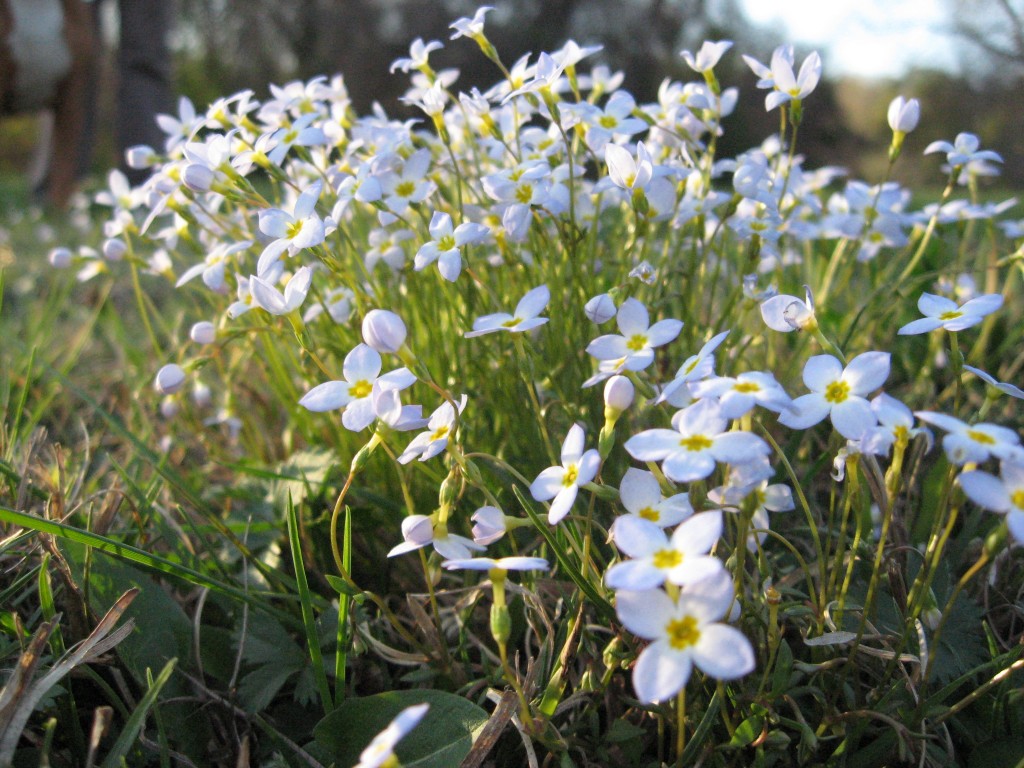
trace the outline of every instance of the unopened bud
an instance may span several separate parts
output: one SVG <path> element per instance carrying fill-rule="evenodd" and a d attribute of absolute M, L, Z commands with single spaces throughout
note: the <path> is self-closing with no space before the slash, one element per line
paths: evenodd
<path fill-rule="evenodd" d="M 103 257 L 110 261 L 115 262 L 121 260 L 127 251 L 127 246 L 124 241 L 117 238 L 110 238 L 104 241 L 102 248 Z"/>
<path fill-rule="evenodd" d="M 157 373 L 154 384 L 156 390 L 163 395 L 172 394 L 180 389 L 185 381 L 186 375 L 184 370 L 179 365 L 171 363 L 164 366 Z"/>
<path fill-rule="evenodd" d="M 364 340 L 369 346 L 381 353 L 393 353 L 398 351 L 405 342 L 407 331 L 405 324 L 399 316 L 393 312 L 387 310 L 375 309 L 366 314 L 362 323 L 362 332 Z"/>
<path fill-rule="evenodd" d="M 586 304 L 584 308 L 587 318 L 596 324 L 600 325 L 615 316 L 616 312 L 616 308 L 614 302 L 609 294 L 605 293 L 591 298 Z"/>
<path fill-rule="evenodd" d="M 153 148 L 146 145 L 136 145 L 125 149 L 125 160 L 128 167 L 132 169 L 139 170 L 145 169 L 153 166 L 157 161 L 157 156 Z"/>
<path fill-rule="evenodd" d="M 626 376 L 616 375 L 608 379 L 604 388 L 605 418 L 609 418 L 608 410 L 614 410 L 616 416 L 630 407 L 634 399 L 635 393 L 634 384 Z"/>
<path fill-rule="evenodd" d="M 182 181 L 184 185 L 193 191 L 201 193 L 208 191 L 213 183 L 215 176 L 213 170 L 207 166 L 200 163 L 191 163 L 185 167 L 182 176 Z"/>
<path fill-rule="evenodd" d="M 63 247 L 58 247 L 51 250 L 48 256 L 49 263 L 54 267 L 62 269 L 70 266 L 73 259 L 73 255 L 69 248 Z"/>
<path fill-rule="evenodd" d="M 196 344 L 208 344 L 213 343 L 216 337 L 216 330 L 214 324 L 209 321 L 201 321 L 194 324 L 190 331 L 190 337 Z"/>

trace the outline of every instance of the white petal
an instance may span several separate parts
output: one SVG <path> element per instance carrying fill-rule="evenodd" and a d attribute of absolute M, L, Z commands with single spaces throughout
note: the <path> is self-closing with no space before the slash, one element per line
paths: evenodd
<path fill-rule="evenodd" d="M 643 703 L 656 703 L 671 699 L 684 687 L 691 673 L 692 665 L 690 653 L 679 652 L 672 649 L 667 642 L 659 640 L 646 648 L 641 654 L 633 670 L 633 685 L 638 698 Z"/>
<path fill-rule="evenodd" d="M 640 433 L 628 439 L 624 446 L 627 452 L 635 459 L 642 461 L 660 461 L 679 449 L 680 434 L 674 430 L 662 429 L 651 429 Z"/>
<path fill-rule="evenodd" d="M 901 335 L 917 335 L 927 333 L 943 326 L 943 322 L 936 318 L 926 317 L 911 322 L 901 327 L 896 334 Z"/>
<path fill-rule="evenodd" d="M 642 518 L 630 515 L 619 518 L 613 526 L 613 540 L 617 547 L 628 556 L 634 558 L 641 558 L 649 556 L 659 549 L 664 549 L 669 546 L 668 539 L 662 529 L 655 524 Z"/>
<path fill-rule="evenodd" d="M 672 547 L 681 551 L 687 555 L 706 555 L 722 536 L 723 526 L 722 512 L 718 511 L 710 511 L 696 514 L 685 521 L 674 531 L 671 540 Z"/>
<path fill-rule="evenodd" d="M 738 630 L 724 624 L 708 624 L 701 627 L 699 639 L 693 649 L 693 661 L 699 669 L 712 678 L 720 680 L 731 680 L 736 679 L 753 671 L 755 664 L 754 652 L 749 640 Z"/>
<path fill-rule="evenodd" d="M 626 337 L 640 333 L 645 334 L 649 327 L 649 316 L 646 307 L 639 301 L 633 298 L 628 298 L 620 307 L 617 314 L 617 322 L 620 332 Z"/>
<path fill-rule="evenodd" d="M 876 419 L 868 401 L 860 397 L 851 396 L 844 401 L 833 406 L 830 414 L 833 425 L 840 434 L 850 440 L 859 440 L 869 428 L 876 426 Z"/>
<path fill-rule="evenodd" d="M 565 475 L 565 471 L 564 467 L 559 466 L 557 467 L 550 467 L 542 471 L 533 482 L 530 487 L 531 494 L 536 501 L 545 501 L 554 497 L 564 487 L 563 482 Z"/>
<path fill-rule="evenodd" d="M 624 475 L 620 484 L 620 499 L 623 505 L 629 512 L 636 513 L 647 507 L 655 507 L 661 500 L 661 496 L 659 484 L 653 473 L 637 468 L 629 468 Z"/>
<path fill-rule="evenodd" d="M 821 395 L 817 393 L 812 393 L 796 398 L 793 403 L 794 410 L 783 412 L 778 419 L 779 423 L 791 428 L 799 430 L 806 429 L 819 423 L 827 416 L 831 408 L 830 403 Z"/>
<path fill-rule="evenodd" d="M 1001 480 L 986 472 L 980 471 L 971 471 L 960 474 L 959 481 L 966 496 L 978 506 L 991 511 L 1001 513 L 1007 512 L 1012 506 L 1010 496 L 1006 487 Z"/>
<path fill-rule="evenodd" d="M 665 583 L 665 572 L 655 567 L 651 561 L 646 560 L 629 560 L 617 563 L 609 568 L 605 575 L 605 585 L 614 590 L 632 590 L 639 591 L 655 589 Z"/>
<path fill-rule="evenodd" d="M 632 633 L 644 639 L 653 640 L 661 637 L 666 623 L 674 613 L 674 604 L 665 592 L 658 590 L 637 591 L 617 591 L 615 598 L 617 615 L 624 626 Z"/>
<path fill-rule="evenodd" d="M 574 484 L 563 488 L 554 498 L 551 504 L 548 515 L 548 520 L 549 524 L 554 525 L 561 521 L 568 513 L 577 497 L 578 487 Z"/>
<path fill-rule="evenodd" d="M 958 310 L 958 305 L 950 299 L 945 297 L 928 293 L 922 293 L 918 301 L 918 308 L 926 317 L 937 318 L 944 313 Z"/>
<path fill-rule="evenodd" d="M 316 386 L 300 399 L 299 404 L 313 412 L 323 412 L 333 410 L 347 406 L 352 399 L 349 390 L 350 386 L 348 382 L 338 381 L 330 381 Z"/>
<path fill-rule="evenodd" d="M 550 291 L 546 285 L 542 285 L 526 293 L 516 306 L 515 316 L 522 319 L 533 318 L 540 314 L 546 307 L 550 299 Z"/>
<path fill-rule="evenodd" d="M 840 379 L 843 372 L 842 363 L 832 355 L 816 355 L 808 359 L 803 370 L 803 380 L 806 386 L 813 392 L 823 392 L 829 384 Z"/>
<path fill-rule="evenodd" d="M 657 347 L 667 343 L 675 339 L 679 334 L 684 324 L 681 320 L 667 319 L 658 322 L 651 326 L 647 331 L 648 344 L 653 347 Z"/>
<path fill-rule="evenodd" d="M 347 381 L 353 384 L 359 381 L 366 381 L 372 384 L 377 378 L 381 368 L 382 360 L 380 354 L 367 344 L 360 343 L 347 354 L 343 364 L 343 373 Z"/>
<path fill-rule="evenodd" d="M 852 359 L 846 367 L 841 378 L 850 385 L 852 394 L 862 396 L 866 395 L 882 386 L 889 375 L 891 354 L 887 352 L 870 351 L 858 355 Z"/>

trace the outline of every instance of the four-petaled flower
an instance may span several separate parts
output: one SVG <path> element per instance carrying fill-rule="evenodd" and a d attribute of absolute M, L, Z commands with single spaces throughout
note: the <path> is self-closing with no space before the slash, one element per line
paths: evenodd
<path fill-rule="evenodd" d="M 637 468 L 628 468 L 621 481 L 619 490 L 621 502 L 629 514 L 619 518 L 613 525 L 613 530 L 620 520 L 633 516 L 649 521 L 663 528 L 674 526 L 692 515 L 694 511 L 689 499 L 688 493 L 680 493 L 664 499 L 657 480 L 651 472 Z"/>
<path fill-rule="evenodd" d="M 672 419 L 673 429 L 658 428 L 644 431 L 630 438 L 625 444 L 626 451 L 635 459 L 642 461 L 662 461 L 662 470 L 669 479 L 678 482 L 691 482 L 708 477 L 715 469 L 716 463 L 741 464 L 771 454 L 771 449 L 763 439 L 747 431 L 728 431 L 728 421 L 721 413 L 717 403 L 710 400 L 702 400 L 676 413 Z"/>
<path fill-rule="evenodd" d="M 584 386 L 592 385 L 624 370 L 641 371 L 654 361 L 654 348 L 664 345 L 677 337 L 684 323 L 674 319 L 665 319 L 650 325 L 648 311 L 641 302 L 629 297 L 619 308 L 616 318 L 620 334 L 606 334 L 595 339 L 586 347 L 586 352 L 602 362 L 599 373 L 587 381 Z"/>
<path fill-rule="evenodd" d="M 506 313 L 496 313 L 479 317 L 473 322 L 473 330 L 464 334 L 467 339 L 499 331 L 524 332 L 540 326 L 548 322 L 548 318 L 537 317 L 545 309 L 550 298 L 550 292 L 546 285 L 542 285 L 527 292 L 518 303 L 513 315 Z"/>
<path fill-rule="evenodd" d="M 443 212 L 435 212 L 429 226 L 429 232 L 434 239 L 421 246 L 414 257 L 414 267 L 416 271 L 421 271 L 436 260 L 442 277 L 453 283 L 461 272 L 462 266 L 461 247 L 482 241 L 490 232 L 486 226 L 471 222 L 465 222 L 454 228 L 450 214 Z"/>
<path fill-rule="evenodd" d="M 561 466 L 552 466 L 542 471 L 529 487 L 534 500 L 541 501 L 553 500 L 550 506 L 548 520 L 550 524 L 555 525 L 565 517 L 576 498 L 580 486 L 592 481 L 596 475 L 600 464 L 600 456 L 596 449 L 583 450 L 585 437 L 583 429 L 579 424 L 574 424 L 570 429 L 563 443 L 561 451 Z"/>
<path fill-rule="evenodd" d="M 953 464 L 962 465 L 970 462 L 979 463 L 992 456 L 998 459 L 1019 464 L 1024 463 L 1024 451 L 1021 447 L 1019 437 L 1014 430 L 997 425 L 985 423 L 968 424 L 952 416 L 940 413 L 927 411 L 918 411 L 914 414 L 921 420 L 946 431 L 942 444 L 948 458 Z"/>
<path fill-rule="evenodd" d="M 1003 296 L 999 294 L 986 294 L 970 299 L 961 306 L 949 298 L 924 292 L 919 298 L 918 307 L 924 317 L 906 324 L 898 330 L 898 335 L 913 335 L 926 333 L 939 328 L 943 328 L 948 331 L 960 331 L 980 323 L 986 316 L 999 309 L 1003 303 Z"/>
<path fill-rule="evenodd" d="M 398 457 L 398 461 L 403 464 L 407 463 L 417 458 L 421 461 L 425 461 L 445 450 L 459 414 L 464 410 L 467 400 L 466 394 L 462 396 L 458 403 L 458 412 L 451 402 L 446 401 L 433 412 L 427 424 L 427 429 L 415 437 Z"/>
<path fill-rule="evenodd" d="M 724 570 L 718 575 L 689 586 L 674 600 L 662 590 L 621 591 L 616 594 L 616 606 L 618 617 L 626 628 L 639 637 L 652 641 L 641 653 L 633 670 L 633 686 L 640 701 L 645 704 L 661 702 L 671 698 L 686 685 L 694 665 L 711 678 L 722 680 L 734 680 L 754 670 L 755 660 L 752 644 L 741 631 L 717 621 L 728 613 L 733 603 L 733 591 L 730 577 Z"/>
<path fill-rule="evenodd" d="M 631 559 L 612 565 L 605 574 L 605 584 L 615 590 L 642 591 L 657 588 L 667 581 L 677 586 L 686 586 L 716 574 L 724 568 L 721 560 L 708 554 L 722 535 L 723 525 L 721 512 L 704 512 L 692 516 L 680 524 L 669 538 L 661 527 L 640 517 L 626 516 L 618 519 L 613 528 L 612 537 L 617 547 Z"/>
<path fill-rule="evenodd" d="M 379 389 L 402 390 L 412 385 L 417 378 L 406 368 L 400 368 L 379 376 L 382 363 L 381 355 L 368 345 L 360 343 L 348 353 L 343 364 L 344 380 L 325 382 L 313 388 L 300 399 L 299 404 L 313 412 L 321 412 L 345 408 L 341 421 L 348 430 L 361 431 L 371 424 L 378 415 L 375 411 L 373 394 Z"/>
<path fill-rule="evenodd" d="M 838 359 L 830 355 L 819 355 L 809 358 L 803 370 L 803 381 L 811 392 L 794 399 L 793 408 L 782 413 L 778 422 L 793 429 L 805 429 L 817 424 L 829 415 L 835 429 L 845 438 L 858 441 L 865 432 L 877 424 L 876 416 L 865 396 L 882 386 L 890 372 L 890 353 L 871 351 L 855 356 L 845 368 Z"/>

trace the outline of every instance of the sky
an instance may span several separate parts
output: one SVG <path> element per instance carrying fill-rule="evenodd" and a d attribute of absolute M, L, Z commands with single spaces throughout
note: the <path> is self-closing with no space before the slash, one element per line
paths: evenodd
<path fill-rule="evenodd" d="M 956 70 L 957 63 L 949 37 L 941 31 L 947 20 L 945 0 L 741 0 L 747 17 L 753 22 L 778 28 L 788 38 L 780 41 L 818 49 L 825 59 L 825 67 L 833 74 L 850 74 L 871 77 L 898 77 L 913 65 Z"/>

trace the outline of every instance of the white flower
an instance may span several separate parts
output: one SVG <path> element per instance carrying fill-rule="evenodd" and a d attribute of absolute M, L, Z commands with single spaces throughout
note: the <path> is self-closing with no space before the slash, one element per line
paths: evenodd
<path fill-rule="evenodd" d="M 1003 303 L 1003 296 L 999 294 L 985 294 L 969 300 L 960 306 L 950 298 L 923 292 L 918 301 L 918 308 L 926 317 L 908 323 L 899 329 L 898 335 L 914 335 L 928 332 L 940 328 L 950 331 L 960 331 L 980 323 L 984 317 L 999 309 Z"/>
<path fill-rule="evenodd" d="M 657 480 L 651 472 L 637 468 L 628 468 L 620 483 L 620 501 L 629 514 L 616 520 L 612 527 L 613 531 L 619 521 L 628 516 L 632 516 L 649 521 L 663 528 L 674 526 L 692 515 L 694 511 L 689 499 L 688 493 L 679 493 L 667 498 L 663 497 Z"/>
<path fill-rule="evenodd" d="M 1024 450 L 1019 446 L 1020 440 L 1015 430 L 997 425 L 982 423 L 970 425 L 949 415 L 926 411 L 918 411 L 914 414 L 921 420 L 945 430 L 947 433 L 943 438 L 942 444 L 947 456 L 952 463 L 962 465 L 970 462 L 979 463 L 992 456 L 998 459 L 1019 464 L 1024 463 Z"/>
<path fill-rule="evenodd" d="M 968 133 L 959 133 L 952 144 L 946 141 L 934 141 L 925 148 L 924 154 L 946 152 L 948 164 L 954 168 L 981 161 L 992 161 L 1002 163 L 1002 158 L 998 153 L 988 150 L 979 150 L 980 142 L 976 135 Z"/>
<path fill-rule="evenodd" d="M 574 424 L 570 429 L 563 443 L 561 451 L 561 466 L 553 466 L 543 470 L 531 484 L 530 489 L 533 498 L 538 501 L 553 499 L 549 511 L 548 520 L 550 524 L 555 525 L 565 517 L 576 498 L 579 487 L 593 480 L 597 473 L 601 461 L 597 449 L 590 449 L 584 452 L 585 437 L 583 429 L 579 424 Z"/>
<path fill-rule="evenodd" d="M 959 475 L 959 482 L 967 497 L 979 506 L 997 513 L 1006 515 L 1006 521 L 1010 531 L 1019 543 L 1024 544 L 1024 466 L 1004 461 L 1000 467 L 1000 478 L 983 471 L 970 471 Z"/>
<path fill-rule="evenodd" d="M 669 538 L 661 527 L 638 516 L 625 516 L 617 520 L 612 531 L 612 537 L 617 547 L 631 559 L 612 565 L 605 574 L 605 585 L 615 590 L 643 591 L 659 587 L 666 581 L 679 586 L 689 585 L 716 574 L 724 568 L 721 560 L 708 554 L 722 535 L 723 525 L 721 512 L 706 512 L 694 515 L 680 524 Z"/>
<path fill-rule="evenodd" d="M 617 187 L 628 190 L 644 190 L 651 181 L 653 176 L 653 162 L 650 154 L 642 141 L 637 143 L 637 156 L 636 161 L 630 152 L 618 144 L 608 143 L 605 147 L 605 158 L 610 178 Z"/>
<path fill-rule="evenodd" d="M 689 67 L 695 71 L 702 74 L 711 70 L 715 67 L 721 58 L 733 45 L 732 41 L 725 40 L 716 42 L 704 41 L 695 55 L 688 50 L 682 50 L 680 54 Z"/>
<path fill-rule="evenodd" d="M 286 315 L 297 309 L 304 301 L 309 290 L 312 278 L 312 272 L 309 266 L 304 266 L 295 272 L 288 280 L 283 293 L 265 280 L 256 276 L 249 276 L 249 286 L 253 302 L 273 315 Z"/>
<path fill-rule="evenodd" d="M 382 361 L 379 353 L 366 344 L 359 344 L 346 355 L 343 366 L 344 380 L 325 382 L 313 388 L 299 400 L 299 404 L 313 412 L 322 412 L 344 408 L 342 423 L 348 430 L 361 431 L 371 424 L 377 416 L 372 395 L 376 389 L 402 390 L 412 385 L 417 379 L 408 369 L 403 367 L 379 376 Z"/>
<path fill-rule="evenodd" d="M 408 707 L 400 712 L 382 732 L 378 734 L 360 754 L 360 762 L 353 768 L 381 768 L 394 754 L 394 749 L 398 742 L 414 728 L 422 720 L 429 708 L 429 704 L 423 703 Z"/>
<path fill-rule="evenodd" d="M 808 287 L 804 300 L 791 295 L 779 294 L 773 296 L 761 303 L 760 308 L 762 317 L 765 323 L 771 329 L 782 332 L 790 332 L 796 330 L 813 330 L 818 326 L 814 310 L 813 298 Z"/>
<path fill-rule="evenodd" d="M 416 271 L 421 271 L 435 261 L 443 278 L 453 283 L 458 278 L 462 268 L 461 247 L 469 244 L 481 242 L 491 232 L 486 226 L 471 222 L 465 222 L 454 228 L 450 215 L 436 210 L 429 225 L 429 232 L 434 239 L 421 246 L 414 257 L 414 267 Z"/>
<path fill-rule="evenodd" d="M 601 361 L 611 361 L 612 369 L 608 375 L 626 370 L 642 370 L 654 361 L 654 348 L 664 345 L 677 337 L 684 323 L 674 319 L 665 319 L 650 326 L 648 311 L 642 303 L 630 297 L 620 307 L 617 314 L 617 322 L 620 334 L 607 334 L 594 339 L 586 348 L 587 353 Z M 598 381 L 608 377 L 601 375 Z"/>
<path fill-rule="evenodd" d="M 678 482 L 690 482 L 708 477 L 714 470 L 717 462 L 728 464 L 740 464 L 771 454 L 771 449 L 763 439 L 747 431 L 728 431 L 728 420 L 722 416 L 718 404 L 710 400 L 702 400 L 676 413 L 672 419 L 673 429 L 658 428 L 644 431 L 630 438 L 625 444 L 626 451 L 635 459 L 642 461 L 662 461 L 662 470 L 669 479 Z"/>
<path fill-rule="evenodd" d="M 854 357 L 845 368 L 838 359 L 830 355 L 819 355 L 810 357 L 803 370 L 803 381 L 811 392 L 793 400 L 794 409 L 780 414 L 779 423 L 794 429 L 805 429 L 817 424 L 829 416 L 835 429 L 847 439 L 858 440 L 869 429 L 877 424 L 876 416 L 865 396 L 882 386 L 890 372 L 890 354 L 882 352 L 866 352 Z"/>
<path fill-rule="evenodd" d="M 393 557 L 431 545 L 445 559 L 471 559 L 473 551 L 484 551 L 484 547 L 465 537 L 447 532 L 447 526 L 437 525 L 432 517 L 414 514 L 403 519 L 401 526 L 404 541 L 389 550 L 388 557 Z"/>
<path fill-rule="evenodd" d="M 721 416 L 730 419 L 736 419 L 747 413 L 756 405 L 780 413 L 794 408 L 791 399 L 771 373 L 754 371 L 742 373 L 735 377 L 714 377 L 691 384 L 690 389 L 695 397 L 716 399 L 720 406 Z"/>
<path fill-rule="evenodd" d="M 720 575 L 689 586 L 674 600 L 661 590 L 650 590 L 638 592 L 620 591 L 616 594 L 616 606 L 618 617 L 625 627 L 637 636 L 652 641 L 640 654 L 633 671 L 633 685 L 640 702 L 647 704 L 668 700 L 686 685 L 694 665 L 711 678 L 722 680 L 736 679 L 751 672 L 755 665 L 755 656 L 750 642 L 738 629 L 717 622 L 730 611 L 733 603 L 732 582 L 724 569 Z"/>
<path fill-rule="evenodd" d="M 433 412 L 427 424 L 427 430 L 416 436 L 399 456 L 398 461 L 403 464 L 407 463 L 417 458 L 421 461 L 425 461 L 445 450 L 459 414 L 464 410 L 467 400 L 467 395 L 462 395 L 458 404 L 458 412 L 451 403 L 446 401 Z"/>
<path fill-rule="evenodd" d="M 266 246 L 257 263 L 257 275 L 263 277 L 283 255 L 285 251 L 292 253 L 321 244 L 325 238 L 325 228 L 323 220 L 316 214 L 315 207 L 322 189 L 322 182 L 317 181 L 305 189 L 299 196 L 294 205 L 291 213 L 282 209 L 267 209 L 259 213 L 259 227 L 262 232 L 276 239 Z"/>
<path fill-rule="evenodd" d="M 983 380 L 990 386 L 1003 393 L 1019 399 L 1024 399 L 1024 391 L 1012 384 L 1004 382 L 1000 382 L 986 372 L 974 367 L 968 365 L 964 365 L 964 370 L 971 372 Z"/>
<path fill-rule="evenodd" d="M 490 6 L 482 6 L 476 10 L 473 18 L 462 17 L 448 26 L 455 31 L 449 39 L 454 40 L 464 36 L 469 37 L 475 40 L 482 37 L 485 20 L 485 15 L 495 9 Z"/>
<path fill-rule="evenodd" d="M 421 38 L 417 37 L 410 45 L 410 55 L 406 58 L 399 58 L 393 61 L 389 70 L 393 74 L 397 69 L 407 73 L 412 69 L 422 69 L 428 66 L 428 59 L 429 55 L 432 51 L 441 49 L 445 46 L 440 42 L 435 40 L 425 44 Z"/>
<path fill-rule="evenodd" d="M 527 292 L 518 303 L 513 315 L 506 313 L 498 313 L 482 316 L 476 319 L 473 324 L 473 330 L 464 334 L 467 339 L 498 331 L 523 332 L 536 328 L 548 322 L 548 318 L 537 317 L 546 307 L 550 298 L 550 292 L 546 285 L 542 285 Z"/>
<path fill-rule="evenodd" d="M 713 353 L 728 335 L 729 331 L 723 331 L 705 343 L 697 354 L 690 357 L 681 365 L 672 381 L 664 386 L 654 401 L 655 404 L 666 402 L 678 408 L 686 407 L 694 400 L 692 388 L 695 383 L 713 374 L 714 370 L 714 360 Z"/>
<path fill-rule="evenodd" d="M 478 508 L 470 518 L 475 523 L 472 528 L 473 538 L 476 543 L 486 546 L 502 538 L 508 530 L 504 513 L 496 507 L 488 505 Z"/>
<path fill-rule="evenodd" d="M 860 440 L 860 449 L 863 453 L 875 455 L 887 455 L 893 444 L 900 440 L 910 440 L 920 434 L 925 435 L 928 441 L 927 446 L 930 451 L 933 437 L 927 428 L 915 428 L 913 414 L 907 406 L 895 398 L 885 393 L 880 393 L 870 402 L 879 424 L 867 430 Z"/>

